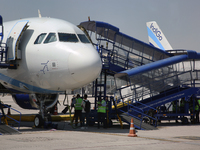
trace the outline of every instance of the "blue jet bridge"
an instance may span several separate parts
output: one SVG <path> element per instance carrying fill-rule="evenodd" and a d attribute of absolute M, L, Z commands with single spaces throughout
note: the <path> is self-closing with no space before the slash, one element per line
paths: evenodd
<path fill-rule="evenodd" d="M 200 91 L 199 84 L 200 75 L 199 72 L 200 54 L 194 51 L 184 50 L 176 50 L 166 51 L 150 46 L 150 45 L 136 39 L 120 32 L 119 28 L 116 27 L 107 23 L 96 21 L 87 21 L 80 23 L 79 27 L 83 29 L 95 46 L 101 57 L 103 65 L 102 73 L 95 83 L 95 103 L 97 103 L 97 97 L 101 97 L 105 98 L 106 94 L 106 80 L 108 75 L 114 76 L 115 84 L 116 86 L 114 100 L 115 107 L 110 107 L 109 113 L 110 111 L 109 119 L 116 118 L 114 114 L 118 114 L 123 121 L 130 123 L 131 118 L 133 118 L 135 126 L 140 129 L 156 129 L 149 125 L 157 126 L 157 121 L 166 120 L 180 120 L 184 123 L 188 123 L 187 115 L 191 117 L 191 122 L 194 118 L 195 102 Z M 98 92 L 97 88 L 100 88 L 100 92 Z M 173 110 L 171 110 L 173 104 Z"/>

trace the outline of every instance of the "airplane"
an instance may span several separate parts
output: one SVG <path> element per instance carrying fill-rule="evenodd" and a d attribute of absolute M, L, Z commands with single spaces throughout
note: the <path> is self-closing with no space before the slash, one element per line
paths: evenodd
<path fill-rule="evenodd" d="M 149 21 L 151 22 L 147 22 L 146 25 L 147 25 L 148 37 L 150 45 L 151 45 L 160 49 L 165 50 L 172 50 L 172 48 L 165 36 L 161 30 L 158 25 L 155 21 Z"/>
<path fill-rule="evenodd" d="M 34 123 L 35 127 L 40 127 L 44 124 L 44 120 L 49 119 L 50 116 L 46 112 L 56 104 L 60 93 L 65 93 L 66 90 L 79 88 L 92 82 L 99 76 L 102 68 L 102 63 L 99 54 L 82 30 L 81 30 L 76 26 L 69 22 L 60 19 L 43 17 L 39 13 L 39 17 L 33 18 L 28 18 L 5 22 L 2 21 L 2 17 L 0 16 L 1 21 L 0 22 L 1 31 L 0 35 L 3 40 L 0 40 L 0 84 L 4 87 L 11 93 L 14 100 L 19 106 L 25 109 L 38 109 L 41 111 L 35 116 Z"/>

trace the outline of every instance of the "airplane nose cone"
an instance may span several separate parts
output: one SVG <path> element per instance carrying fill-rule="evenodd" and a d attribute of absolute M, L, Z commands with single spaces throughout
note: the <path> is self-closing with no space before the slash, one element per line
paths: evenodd
<path fill-rule="evenodd" d="M 84 85 L 95 80 L 99 75 L 101 71 L 102 67 L 102 64 L 99 56 L 96 50 L 91 46 L 91 47 L 84 48 L 75 52 L 70 54 L 68 62 L 69 66 L 68 65 L 69 69 L 71 75 L 75 81 L 82 85 Z"/>

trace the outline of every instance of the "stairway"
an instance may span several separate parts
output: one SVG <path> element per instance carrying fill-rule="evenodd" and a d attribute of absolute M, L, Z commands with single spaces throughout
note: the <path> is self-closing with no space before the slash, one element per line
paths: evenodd
<path fill-rule="evenodd" d="M 0 125 L 0 135 L 10 135 L 15 134 L 19 134 L 21 133 L 17 130 L 7 125 L 1 124 Z"/>
<path fill-rule="evenodd" d="M 157 128 L 156 127 L 151 125 L 144 122 L 142 122 L 142 124 L 140 120 L 129 115 L 125 113 L 121 113 L 123 114 L 120 114 L 121 119 L 124 121 L 129 123 L 130 124 L 132 117 L 133 119 L 134 125 L 136 128 L 140 128 L 140 124 L 141 124 L 141 129 L 144 130 L 157 130 Z"/>

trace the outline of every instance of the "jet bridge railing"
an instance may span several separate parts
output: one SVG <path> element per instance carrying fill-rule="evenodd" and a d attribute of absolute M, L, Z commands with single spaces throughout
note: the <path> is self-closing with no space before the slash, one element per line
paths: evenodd
<path fill-rule="evenodd" d="M 137 103 L 144 106 L 144 107 L 149 108 L 144 112 L 143 116 L 148 117 L 144 119 L 143 117 L 143 120 L 144 122 L 154 125 L 156 128 L 157 124 L 157 118 L 153 116 L 156 114 L 158 114 L 157 109 L 154 108 L 142 103 L 138 101 L 137 100 L 135 104 L 137 107 Z"/>
<path fill-rule="evenodd" d="M 102 58 L 102 62 L 107 61 L 111 67 L 110 66 L 111 71 L 113 69 L 113 65 L 121 67 L 123 70 L 131 69 L 132 68 L 150 63 L 159 60 L 166 58 L 173 56 L 172 55 L 166 52 L 151 46 L 150 45 L 138 40 L 120 32 L 119 33 L 119 28 L 107 23 L 96 21 L 88 21 L 80 23 L 79 27 L 84 28 L 84 31 L 87 31 L 87 35 L 89 35 L 92 40 L 93 44 L 96 45 L 98 51 L 99 51 Z"/>
<path fill-rule="evenodd" d="M 3 64 L 1 63 L 6 63 L 7 61 L 7 47 L 5 43 L 1 43 L 0 41 L 0 63 Z"/>
<path fill-rule="evenodd" d="M 17 110 L 5 104 L 3 104 L 0 102 L 1 107 L 7 108 L 7 109 L 11 109 L 16 112 L 19 113 L 20 117 L 19 120 L 17 120 L 13 118 L 8 115 L 7 114 L 6 116 L 4 112 L 0 113 L 0 121 L 1 123 L 1 118 L 4 117 L 3 115 L 5 115 L 6 118 L 3 119 L 5 119 L 9 118 L 10 120 L 15 122 L 18 123 L 18 131 L 20 127 L 21 117 L 21 112 L 20 112 Z M 3 108 L 2 109 L 3 112 Z"/>
<path fill-rule="evenodd" d="M 139 104 L 146 106 L 144 107 L 148 107 L 148 109 L 149 110 L 145 111 L 142 109 L 136 106 L 134 105 L 136 104 L 132 104 L 127 101 L 122 104 L 128 108 L 126 109 L 122 109 L 118 108 L 118 112 L 119 111 L 122 113 L 124 113 L 137 119 L 140 121 L 140 127 L 139 125 L 140 130 L 143 122 L 144 122 L 155 126 L 156 128 L 157 124 L 157 118 L 154 118 L 154 115 L 157 114 L 157 110 L 151 107 L 146 105 L 139 102 L 137 103 L 141 103 Z"/>
<path fill-rule="evenodd" d="M 134 105 L 127 103 L 129 102 L 125 102 L 123 103 L 127 106 L 127 110 L 128 110 L 130 111 L 125 111 L 121 109 L 119 109 L 119 111 L 128 115 L 130 115 L 135 118 L 139 120 L 140 120 L 140 124 L 139 128 L 141 129 L 141 127 L 143 119 L 144 116 L 142 115 L 145 115 L 143 110 L 139 108 L 134 106 Z"/>
<path fill-rule="evenodd" d="M 154 60 L 153 56 L 148 55 L 133 48 L 125 46 L 119 43 L 114 43 L 111 41 L 107 39 L 106 39 L 100 35 L 98 35 L 98 43 L 94 45 L 96 45 L 98 46 L 98 50 L 103 61 L 107 59 L 109 63 L 121 67 L 126 70 L 129 69 L 130 69 L 143 65 L 147 64 L 154 61 Z"/>
<path fill-rule="evenodd" d="M 174 88 L 181 87 L 191 87 L 195 86 L 194 82 L 198 82 L 196 81 L 199 80 L 199 70 L 198 65 L 194 65 L 199 61 L 198 59 L 194 60 L 190 59 L 188 60 L 186 56 L 188 55 L 183 55 L 185 56 L 174 56 L 173 59 L 169 58 L 167 59 L 169 60 L 161 60 L 145 66 L 138 67 L 133 69 L 132 73 L 131 75 L 130 70 L 127 74 L 126 71 L 122 72 L 117 75 L 115 75 L 116 87 L 119 94 L 118 95 L 120 99 L 133 99 L 139 101 L 167 92 Z M 174 60 L 178 60 L 177 62 Z M 161 65 L 163 64 L 164 66 Z"/>

